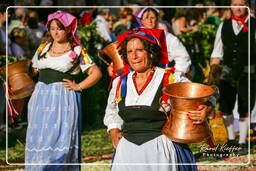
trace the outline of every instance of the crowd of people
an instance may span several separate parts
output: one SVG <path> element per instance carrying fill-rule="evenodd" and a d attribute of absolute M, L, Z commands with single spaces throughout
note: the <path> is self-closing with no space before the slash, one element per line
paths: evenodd
<path fill-rule="evenodd" d="M 47 19 L 41 18 L 39 9 L 13 8 L 8 11 L 8 27 L 5 28 L 7 6 L 1 5 L 0 14 L 0 55 L 19 57 L 26 57 L 32 60 L 33 75 L 39 74 L 37 83 L 34 91 L 28 102 L 28 124 L 26 140 L 25 158 L 27 170 L 43 170 L 47 169 L 60 170 L 79 170 L 79 165 L 33 165 L 37 163 L 79 163 L 81 155 L 81 92 L 97 83 L 105 71 L 100 70 L 87 52 L 82 46 L 77 33 L 77 28 L 92 23 L 96 24 L 98 34 L 107 42 L 111 43 L 117 41 L 119 45 L 119 52 L 129 69 L 125 70 L 123 75 L 114 78 L 108 100 L 104 120 L 111 138 L 115 153 L 111 170 L 197 170 L 195 163 L 195 158 L 187 145 L 174 142 L 161 133 L 161 129 L 166 119 L 163 113 L 159 108 L 158 100 L 161 96 L 162 87 L 177 82 L 191 82 L 188 73 L 191 69 L 192 60 L 190 52 L 181 42 L 178 37 L 186 32 L 196 32 L 200 30 L 198 23 L 203 23 L 215 25 L 217 29 L 213 52 L 210 58 L 211 70 L 208 85 L 218 84 L 220 90 L 219 109 L 223 114 L 224 122 L 228 132 L 228 145 L 239 145 L 241 149 L 240 154 L 247 154 L 246 141 L 248 130 L 249 114 L 253 109 L 255 103 L 256 71 L 256 44 L 255 11 L 248 12 L 246 8 L 217 9 L 212 1 L 205 3 L 207 4 L 198 4 L 198 9 L 180 8 L 175 10 L 175 15 L 167 20 L 164 16 L 165 9 L 149 7 L 120 8 L 118 15 L 109 8 L 70 8 L 58 10 L 52 9 L 48 11 Z M 207 120 L 207 117 L 215 106 L 215 101 L 187 113 L 189 119 L 194 120 L 196 124 L 200 124 Z M 238 95 L 239 131 L 239 142 L 235 141 L 233 110 Z M 1 79 L 0 125 L 4 123 L 5 102 L 3 79 Z M 141 166 L 115 165 L 115 163 L 164 163 L 168 165 L 153 165 Z M 249 0 L 231 0 L 231 6 L 249 6 Z M 85 79 L 79 82 L 74 77 L 80 70 L 89 76 Z M 251 34 L 250 41 L 251 53 L 248 52 L 248 30 Z M 114 72 L 111 64 L 108 69 L 110 76 Z M 161 68 L 174 67 L 171 73 Z M 176 163 L 189 163 L 192 165 L 172 165 Z M 167 72 L 171 82 L 166 82 Z M 203 5 L 211 6 L 211 8 L 202 8 Z M 250 53 L 250 64 L 247 61 Z M 248 102 L 250 96 L 250 109 Z M 250 72 L 250 80 L 247 79 Z M 250 28 L 248 22 L 250 18 Z M 222 71 L 217 70 L 222 67 Z M 250 90 L 248 95 L 248 85 Z M 216 78 L 219 73 L 220 77 Z"/>

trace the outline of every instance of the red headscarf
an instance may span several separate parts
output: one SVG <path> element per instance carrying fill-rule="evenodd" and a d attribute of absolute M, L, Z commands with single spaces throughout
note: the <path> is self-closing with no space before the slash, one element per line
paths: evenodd
<path fill-rule="evenodd" d="M 171 81 L 172 83 L 174 79 L 172 73 L 176 70 L 173 68 L 168 68 L 167 66 L 169 62 L 168 59 L 168 55 L 166 43 L 166 39 L 165 35 L 164 30 L 158 29 L 138 28 L 135 29 L 127 32 L 118 36 L 118 41 L 119 47 L 123 42 L 124 40 L 130 37 L 138 37 L 148 41 L 148 42 L 152 43 L 157 44 L 160 46 L 161 50 L 161 59 L 159 63 L 159 65 L 163 65 L 165 69 L 165 73 L 163 81 L 163 85 L 165 86 L 169 84 Z M 121 76 L 118 83 L 116 91 L 116 100 L 119 101 L 118 99 L 123 99 L 121 98 L 125 96 L 125 88 L 120 88 L 122 87 L 126 87 L 126 84 L 124 80 L 125 75 L 129 73 L 129 66 L 124 61 L 124 75 Z M 162 99 L 165 103 L 169 98 L 167 95 L 163 93 Z M 123 81 L 123 86 L 122 84 Z"/>
<path fill-rule="evenodd" d="M 168 64 L 168 55 L 166 43 L 166 39 L 165 35 L 164 30 L 158 29 L 138 28 L 131 30 L 122 34 L 118 36 L 118 41 L 119 47 L 123 42 L 124 40 L 130 37 L 138 37 L 148 41 L 151 43 L 157 44 L 160 46 L 161 50 L 161 59 L 159 63 L 160 64 Z"/>

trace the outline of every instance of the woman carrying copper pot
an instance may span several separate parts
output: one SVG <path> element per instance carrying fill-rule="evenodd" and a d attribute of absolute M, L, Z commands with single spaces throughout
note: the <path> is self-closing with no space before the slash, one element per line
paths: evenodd
<path fill-rule="evenodd" d="M 76 34 L 77 20 L 73 15 L 62 11 L 58 11 L 49 15 L 47 24 L 49 39 L 38 48 L 32 60 L 32 67 L 39 72 L 38 82 L 28 104 L 28 126 L 26 138 L 25 161 L 27 171 L 42 170 L 80 170 L 80 158 L 81 152 L 80 144 L 81 110 L 80 95 L 81 91 L 94 85 L 101 78 L 101 73 L 98 67 L 93 63 L 85 49 L 81 47 L 79 40 Z M 75 75 L 81 70 L 89 75 L 80 82 L 75 82 Z"/>
<path fill-rule="evenodd" d="M 162 87 L 168 84 L 179 82 L 190 82 L 187 78 L 182 75 L 178 78 L 173 76 L 172 69 L 164 70 L 156 65 L 168 63 L 168 56 L 164 39 L 163 31 L 158 29 L 151 29 L 141 28 L 139 29 L 130 31 L 118 36 L 118 41 L 120 49 L 119 53 L 130 66 L 130 73 L 118 77 L 113 81 L 112 88 L 109 95 L 107 107 L 105 112 L 104 123 L 107 127 L 112 140 L 112 144 L 115 149 L 115 154 L 113 160 L 112 171 L 142 171 L 155 170 L 159 171 L 182 170 L 197 170 L 195 163 L 195 159 L 187 144 L 182 144 L 173 142 L 160 132 L 166 120 L 165 115 L 161 109 L 158 101 L 161 96 L 164 99 L 162 92 Z M 190 119 L 194 120 L 194 124 L 200 124 L 205 121 L 212 106 L 201 105 L 198 109 L 188 113 Z M 192 165 L 174 165 L 178 163 L 189 163 Z M 168 110 L 167 105 L 164 110 Z"/>

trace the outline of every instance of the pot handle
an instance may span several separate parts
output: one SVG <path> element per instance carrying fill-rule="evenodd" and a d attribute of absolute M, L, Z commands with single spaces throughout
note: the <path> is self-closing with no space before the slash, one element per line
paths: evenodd
<path fill-rule="evenodd" d="M 170 118 L 170 114 L 169 116 L 165 109 L 162 105 L 164 104 L 168 104 L 171 108 L 171 104 L 165 103 L 162 102 L 162 97 L 160 97 L 159 100 L 159 104 L 167 118 L 168 121 Z"/>
<path fill-rule="evenodd" d="M 220 95 L 220 91 L 218 87 L 219 86 L 214 85 L 210 85 L 210 86 L 214 91 L 214 92 L 213 96 L 218 97 Z"/>

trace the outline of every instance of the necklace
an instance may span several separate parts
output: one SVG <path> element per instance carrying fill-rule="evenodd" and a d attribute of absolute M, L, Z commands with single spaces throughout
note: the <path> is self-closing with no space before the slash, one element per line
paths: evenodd
<path fill-rule="evenodd" d="M 71 49 L 67 47 L 69 47 L 69 43 L 67 43 L 66 47 L 64 48 L 64 50 L 61 51 L 56 51 L 54 50 L 54 45 L 52 46 L 51 51 L 53 54 L 58 54 L 59 55 L 59 54 L 63 54 L 67 52 Z M 55 46 L 57 46 L 55 45 Z M 56 47 L 55 48 L 56 48 Z"/>

